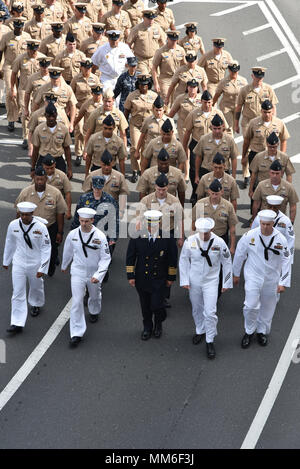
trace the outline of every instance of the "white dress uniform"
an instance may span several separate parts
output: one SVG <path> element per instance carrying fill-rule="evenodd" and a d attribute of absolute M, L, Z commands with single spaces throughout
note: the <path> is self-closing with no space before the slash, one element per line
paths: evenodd
<path fill-rule="evenodd" d="M 271 327 L 272 320 L 279 297 L 277 290 L 278 285 L 286 287 L 290 287 L 290 253 L 286 238 L 274 227 L 271 236 L 262 236 L 260 226 L 244 234 L 237 245 L 236 251 L 233 264 L 233 275 L 239 278 L 244 260 L 246 260 L 244 268 L 245 288 L 245 297 L 243 310 L 245 330 L 248 335 L 252 335 L 255 331 L 261 334 L 269 334 Z"/>
<path fill-rule="evenodd" d="M 119 75 L 126 71 L 125 65 L 128 57 L 134 57 L 133 53 L 127 44 L 120 42 L 116 48 L 111 48 L 109 42 L 98 48 L 92 56 L 91 59 L 94 65 L 98 66 L 101 73 L 101 81 L 103 84 L 103 89 L 111 88 L 114 89 Z"/>
<path fill-rule="evenodd" d="M 36 278 L 37 272 L 47 274 L 49 267 L 51 248 L 48 231 L 44 224 L 33 217 L 33 221 L 29 226 L 22 223 L 21 219 L 14 220 L 9 224 L 5 244 L 3 260 L 3 265 L 8 266 L 13 262 L 12 273 L 13 293 L 11 303 L 12 308 L 11 313 L 11 325 L 24 327 L 27 317 L 28 312 L 26 296 L 26 281 L 28 280 L 29 286 L 28 303 L 32 306 L 41 307 L 45 304 L 44 285 L 43 278 Z M 24 233 L 28 232 L 28 235 L 32 248 L 26 243 Z"/>
<path fill-rule="evenodd" d="M 91 231 L 87 233 L 82 232 L 81 227 L 76 228 L 69 233 L 66 239 L 63 252 L 62 269 L 65 270 L 72 261 L 71 270 L 72 305 L 70 315 L 70 333 L 71 337 L 82 337 L 86 330 L 83 300 L 87 286 L 89 294 L 88 307 L 89 313 L 93 315 L 99 314 L 101 310 L 101 284 L 110 264 L 111 258 L 106 237 L 103 232 L 93 226 Z M 90 283 L 93 277 L 99 280 L 99 283 Z"/>
<path fill-rule="evenodd" d="M 226 244 L 223 239 L 211 232 L 210 238 L 207 242 L 200 239 L 199 233 L 190 236 L 184 243 L 181 253 L 179 262 L 180 282 L 180 286 L 189 285 L 190 287 L 189 294 L 192 305 L 192 312 L 196 328 L 196 334 L 200 335 L 206 333 L 206 343 L 212 343 L 217 333 L 217 325 L 218 319 L 216 314 L 217 308 L 218 290 L 220 266 L 223 265 L 223 288 L 232 288 L 232 265 L 230 252 Z M 207 253 L 208 257 L 205 256 L 205 250 Z"/>

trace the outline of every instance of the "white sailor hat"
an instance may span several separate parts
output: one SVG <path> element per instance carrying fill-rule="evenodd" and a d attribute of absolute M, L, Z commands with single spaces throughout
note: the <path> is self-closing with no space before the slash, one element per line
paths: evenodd
<path fill-rule="evenodd" d="M 214 220 L 211 218 L 198 218 L 195 223 L 195 228 L 196 226 L 197 231 L 205 233 L 210 231 L 214 228 L 215 224 Z"/>
<path fill-rule="evenodd" d="M 47 221 L 46 219 L 39 216 L 34 216 L 35 220 L 36 220 L 44 224 L 45 225 L 49 224 L 48 223 L 48 219 Z"/>
<path fill-rule="evenodd" d="M 144 216 L 150 224 L 151 223 L 159 223 L 160 220 L 163 214 L 160 211 L 156 210 L 148 210 L 144 212 Z"/>
<path fill-rule="evenodd" d="M 97 212 L 93 209 L 84 207 L 77 210 L 78 215 L 82 218 L 88 219 L 90 218 L 94 218 Z"/>
<path fill-rule="evenodd" d="M 273 210 L 263 210 L 258 213 L 258 214 L 260 221 L 265 221 L 267 222 L 274 221 L 277 215 L 276 214 Z"/>
<path fill-rule="evenodd" d="M 267 203 L 270 205 L 281 205 L 282 201 L 283 203 L 284 198 L 280 196 L 276 195 L 270 195 L 266 197 Z"/>
<path fill-rule="evenodd" d="M 37 205 L 33 203 L 24 201 L 17 204 L 17 209 L 18 207 L 19 212 L 24 213 L 30 213 L 34 212 L 34 211 L 37 207 Z"/>

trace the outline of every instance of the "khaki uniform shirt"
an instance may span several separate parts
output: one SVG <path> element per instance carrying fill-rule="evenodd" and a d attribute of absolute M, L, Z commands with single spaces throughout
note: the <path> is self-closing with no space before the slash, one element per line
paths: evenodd
<path fill-rule="evenodd" d="M 247 79 L 241 76 L 237 76 L 237 80 L 232 80 L 229 75 L 220 81 L 216 90 L 216 94 L 222 94 L 219 106 L 223 113 L 230 111 L 234 111 L 236 106 L 239 92 L 241 88 L 247 85 Z"/>
<path fill-rule="evenodd" d="M 267 146 L 266 140 L 271 133 L 275 132 L 281 141 L 286 140 L 291 137 L 283 121 L 276 117 L 273 117 L 271 122 L 269 126 L 265 125 L 261 117 L 256 117 L 249 122 L 245 136 L 245 138 L 250 139 L 250 150 L 257 152 L 261 152 L 265 150 Z"/>
<path fill-rule="evenodd" d="M 62 171 L 56 168 L 55 169 L 53 176 L 52 174 L 51 180 L 48 175 L 47 180 L 47 184 L 51 186 L 56 188 L 62 193 L 63 197 L 67 194 L 65 193 L 71 192 L 72 188 L 71 183 L 68 178 L 66 174 Z"/>
<path fill-rule="evenodd" d="M 143 215 L 146 210 L 159 210 L 162 214 L 162 227 L 163 231 L 168 232 L 175 228 L 175 220 L 177 220 L 181 223 L 183 215 L 183 209 L 178 198 L 168 193 L 166 198 L 163 204 L 161 205 L 157 198 L 155 192 L 142 198 L 138 206 L 137 212 L 140 219 L 144 219 Z M 181 225 L 176 227 L 181 229 Z"/>
<path fill-rule="evenodd" d="M 210 133 L 203 135 L 193 151 L 196 155 L 202 157 L 201 167 L 211 171 L 213 170 L 213 159 L 218 151 L 225 159 L 225 169 L 229 170 L 231 166 L 231 160 L 236 159 L 239 154 L 239 151 L 235 142 L 232 137 L 224 133 L 222 139 L 219 140 L 219 144 L 212 136 L 211 131 Z"/>
<path fill-rule="evenodd" d="M 287 176 L 291 175 L 295 173 L 295 169 L 289 157 L 284 153 L 278 150 L 276 156 L 272 157 L 268 156 L 268 150 L 258 153 L 254 158 L 251 163 L 250 168 L 252 172 L 256 174 L 258 182 L 260 182 L 264 180 L 269 179 L 269 173 L 270 167 L 272 163 L 275 159 L 280 161 L 282 168 L 282 172 Z"/>
<path fill-rule="evenodd" d="M 3 51 L 4 59 L 3 70 L 7 70 L 11 68 L 12 64 L 17 57 L 21 54 L 25 53 L 27 50 L 27 45 L 26 41 L 31 39 L 30 35 L 26 32 L 22 32 L 18 41 L 15 36 L 13 31 L 10 32 L 1 37 L 0 46 L 0 51 Z"/>
<path fill-rule="evenodd" d="M 157 158 L 160 151 L 163 147 L 167 151 L 170 157 L 170 165 L 176 167 L 181 163 L 185 163 L 186 159 L 186 154 L 181 143 L 177 139 L 174 135 L 170 143 L 166 144 L 163 143 L 161 136 L 156 138 L 149 143 L 146 149 L 144 154 L 144 158 L 150 160 L 150 166 L 157 166 Z"/>
<path fill-rule="evenodd" d="M 259 92 L 255 91 L 252 83 L 242 88 L 239 93 L 237 101 L 237 106 L 242 106 L 242 125 L 245 124 L 245 125 L 252 119 L 260 115 L 261 113 L 261 103 L 267 99 L 271 101 L 273 105 L 276 105 L 278 102 L 277 96 L 271 86 L 265 83 L 263 83 L 261 88 L 260 88 Z"/>
<path fill-rule="evenodd" d="M 44 19 L 48 22 L 61 22 L 64 18 L 66 16 L 65 11 L 61 3 L 62 2 L 55 1 L 54 5 L 50 6 L 46 4 L 43 5 L 45 10 L 44 11 Z"/>
<path fill-rule="evenodd" d="M 45 20 L 38 24 L 34 16 L 31 20 L 26 23 L 24 27 L 24 31 L 30 34 L 31 38 L 37 40 L 41 40 L 52 34 L 52 31 L 51 26 L 48 21 L 47 23 Z"/>
<path fill-rule="evenodd" d="M 225 128 L 226 129 L 230 128 L 229 127 L 223 114 L 222 111 L 213 108 L 209 116 L 206 118 L 201 108 L 196 108 L 193 112 L 189 114 L 185 120 L 184 125 L 185 129 L 192 132 L 192 138 L 198 142 L 202 136 L 210 132 L 211 121 L 216 114 L 218 114 L 224 122 Z"/>
<path fill-rule="evenodd" d="M 224 77 L 229 64 L 233 61 L 231 54 L 223 49 L 219 61 L 215 56 L 214 51 L 212 50 L 203 55 L 200 59 L 198 63 L 199 66 L 204 68 L 206 72 L 209 83 L 219 83 Z"/>
<path fill-rule="evenodd" d="M 223 177 L 219 180 L 222 186 L 224 192 L 223 197 L 224 199 L 232 202 L 240 197 L 238 187 L 235 179 L 231 175 L 224 173 Z M 215 179 L 214 173 L 213 171 L 202 176 L 199 182 L 196 192 L 198 199 L 202 199 L 209 196 L 208 190 L 210 185 Z"/>
<path fill-rule="evenodd" d="M 91 73 L 88 78 L 84 78 L 81 72 L 74 76 L 70 85 L 73 91 L 78 102 L 76 107 L 80 108 L 84 103 L 87 100 L 91 97 L 91 85 L 95 86 L 100 85 L 99 79 L 96 75 Z"/>
<path fill-rule="evenodd" d="M 39 48 L 40 51 L 48 57 L 56 58 L 58 54 L 62 52 L 65 48 L 66 44 L 65 45 L 66 36 L 62 34 L 61 38 L 57 39 L 52 34 L 47 37 L 41 41 Z"/>
<path fill-rule="evenodd" d="M 108 178 L 106 179 L 105 184 L 103 188 L 103 191 L 110 194 L 117 202 L 120 195 L 129 195 L 130 192 L 125 178 L 123 174 L 116 170 L 112 169 L 112 171 Z M 92 172 L 88 175 L 83 184 L 82 189 L 84 192 L 88 192 L 92 190 L 92 177 L 97 176 L 103 176 L 102 168 Z"/>
<path fill-rule="evenodd" d="M 46 219 L 48 222 L 47 228 L 57 221 L 57 214 L 64 214 L 67 210 L 67 206 L 61 193 L 57 188 L 53 187 L 46 183 L 46 187 L 43 195 L 41 199 L 35 190 L 34 186 L 31 185 L 23 189 L 19 195 L 15 203 L 15 208 L 18 203 L 25 201 L 33 203 L 37 205 L 34 215 L 39 216 Z"/>
<path fill-rule="evenodd" d="M 139 90 L 136 90 L 128 94 L 124 104 L 124 109 L 128 110 L 131 114 L 130 125 L 141 128 L 144 121 L 147 117 L 151 116 L 153 109 L 153 103 L 157 97 L 157 93 L 152 91 L 153 90 L 148 90 L 146 94 L 141 94 Z"/>
<path fill-rule="evenodd" d="M 77 20 L 77 19 L 74 14 L 74 16 L 65 23 L 63 32 L 66 34 L 70 31 L 74 36 L 75 38 L 77 43 L 77 47 L 80 48 L 81 42 L 87 38 L 89 36 L 91 36 L 92 32 L 91 20 L 89 18 L 85 17 L 81 20 Z"/>
<path fill-rule="evenodd" d="M 204 50 L 204 46 L 202 38 L 196 34 L 193 38 L 189 38 L 186 34 L 186 36 L 178 41 L 178 44 L 183 47 L 185 51 L 185 55 L 189 52 L 187 51 L 193 50 L 198 54 L 199 50 Z"/>
<path fill-rule="evenodd" d="M 98 48 L 105 44 L 108 40 L 105 36 L 101 37 L 97 42 L 92 36 L 81 42 L 80 50 L 87 56 L 85 57 L 91 58 Z"/>
<path fill-rule="evenodd" d="M 162 29 L 159 25 L 155 24 L 148 28 L 144 25 L 144 21 L 131 29 L 127 42 L 131 44 L 133 42 L 133 48 L 134 54 L 139 60 L 153 58 L 156 51 L 159 47 L 163 46 L 166 40 L 166 35 Z"/>
<path fill-rule="evenodd" d="M 61 157 L 64 153 L 64 148 L 72 144 L 72 140 L 69 133 L 68 129 L 65 125 L 61 123 L 57 123 L 56 128 L 53 133 L 52 133 L 45 123 L 41 123 L 34 131 L 32 138 L 32 142 L 34 146 L 39 148 L 39 155 L 44 156 L 50 154 L 54 157 Z"/>
<path fill-rule="evenodd" d="M 64 69 L 62 75 L 66 82 L 71 82 L 75 75 L 77 75 L 80 71 L 80 62 L 86 59 L 84 53 L 79 50 L 75 50 L 71 57 L 65 48 L 64 50 L 57 55 L 53 62 L 53 66 L 60 67 Z"/>
<path fill-rule="evenodd" d="M 114 132 L 117 134 L 119 130 L 124 131 L 128 128 L 128 123 L 124 115 L 120 110 L 115 107 L 113 107 L 112 111 L 104 111 L 103 104 L 98 108 L 92 112 L 88 120 L 87 125 L 88 129 L 91 129 L 92 133 L 98 132 L 102 130 L 103 122 L 107 115 L 111 115 L 115 121 L 116 126 Z"/>
<path fill-rule="evenodd" d="M 139 0 L 134 4 L 132 4 L 130 0 L 127 0 L 122 8 L 122 10 L 127 12 L 130 18 L 131 23 L 133 27 L 142 22 L 144 6 L 144 4 L 143 0 Z"/>
<path fill-rule="evenodd" d="M 40 88 L 35 98 L 34 102 L 40 106 L 44 102 L 43 97 L 44 93 L 49 91 L 53 91 L 58 97 L 57 104 L 61 107 L 65 109 L 68 104 L 70 103 L 76 106 L 77 100 L 71 87 L 65 82 L 62 77 L 61 82 L 59 87 L 54 89 L 52 86 L 51 81 L 48 82 Z"/>
<path fill-rule="evenodd" d="M 40 69 L 38 59 L 44 55 L 38 52 L 36 58 L 30 58 L 27 51 L 16 58 L 12 65 L 12 71 L 18 75 L 19 72 L 19 81 L 18 90 L 25 90 L 28 83 L 28 79 Z"/>
<path fill-rule="evenodd" d="M 120 38 L 121 39 L 119 40 L 124 42 L 124 36 L 126 29 L 127 31 L 127 35 L 132 26 L 131 23 L 130 18 L 127 12 L 122 9 L 119 15 L 119 19 L 115 14 L 113 10 L 112 10 L 108 12 L 101 18 L 101 22 L 105 24 L 105 29 L 106 31 L 113 30 L 117 30 L 121 32 Z"/>
<path fill-rule="evenodd" d="M 153 60 L 153 66 L 159 67 L 159 79 L 172 78 L 174 74 L 180 66 L 184 65 L 185 59 L 185 53 L 183 48 L 178 45 L 177 44 L 175 49 L 169 49 L 167 44 L 162 47 L 156 51 Z"/>
<path fill-rule="evenodd" d="M 32 113 L 29 119 L 28 126 L 28 130 L 32 133 L 33 133 L 36 127 L 42 123 L 46 123 L 45 110 L 48 103 L 43 107 L 43 108 L 39 109 Z M 60 107 L 55 105 L 55 106 L 57 110 L 57 121 L 58 123 L 62 123 L 67 127 L 69 127 L 69 121 L 64 109 Z"/>
<path fill-rule="evenodd" d="M 201 107 L 201 93 L 197 94 L 195 98 L 190 98 L 187 92 L 185 92 L 177 96 L 176 100 L 173 102 L 172 109 L 178 109 L 177 113 L 178 115 L 178 121 L 179 121 L 183 124 L 187 116 L 195 109 Z"/>
<path fill-rule="evenodd" d="M 161 174 L 158 170 L 158 166 L 153 166 L 144 171 L 144 172 L 139 179 L 136 190 L 142 194 L 148 195 L 155 192 L 155 182 L 158 176 Z M 173 167 L 169 167 L 169 171 L 165 174 L 169 182 L 168 187 L 168 191 L 171 195 L 176 196 L 178 192 L 186 192 L 186 183 L 185 183 L 182 171 L 177 168 Z"/>
<path fill-rule="evenodd" d="M 106 149 L 110 152 L 113 158 L 113 165 L 116 165 L 117 161 L 127 158 L 127 151 L 125 147 L 122 139 L 116 135 L 114 135 L 110 138 L 108 142 L 105 139 L 102 132 L 97 132 L 92 135 L 88 141 L 86 150 L 88 155 L 92 158 L 91 162 L 91 166 L 94 165 L 100 167 L 102 154 Z"/>
<path fill-rule="evenodd" d="M 218 205 L 215 210 L 210 201 L 209 197 L 199 200 L 194 206 L 192 210 L 192 219 L 194 223 L 198 218 L 203 217 L 207 217 L 212 218 L 215 222 L 215 226 L 212 231 L 218 236 L 222 236 L 226 234 L 230 228 L 238 223 L 238 220 L 234 210 L 233 205 L 229 201 L 222 198 L 219 205 Z"/>
<path fill-rule="evenodd" d="M 96 103 L 93 98 L 92 96 L 91 98 L 90 98 L 81 105 L 80 111 L 83 115 L 84 122 L 83 127 L 84 132 L 87 132 L 88 128 L 87 123 L 90 116 L 93 111 L 94 111 L 102 105 L 102 103 Z"/>
<path fill-rule="evenodd" d="M 187 82 L 193 79 L 197 80 L 200 86 L 203 81 L 207 85 L 208 79 L 205 70 L 201 67 L 197 65 L 194 69 L 188 67 L 188 65 L 183 65 L 175 72 L 171 82 L 172 86 L 177 84 L 174 94 L 174 99 L 181 94 L 186 92 Z"/>
<path fill-rule="evenodd" d="M 27 81 L 27 85 L 25 89 L 26 93 L 32 95 L 32 101 L 35 98 L 40 87 L 50 81 L 50 76 L 48 75 L 42 77 L 40 70 L 29 77 Z"/>
<path fill-rule="evenodd" d="M 262 202 L 261 203 L 260 211 L 268 208 L 266 197 L 270 195 L 277 195 L 283 197 L 284 199 L 281 205 L 280 210 L 284 213 L 286 212 L 287 204 L 293 204 L 298 203 L 299 199 L 297 194 L 292 184 L 282 179 L 280 185 L 275 190 L 272 185 L 270 179 L 268 179 L 260 182 L 257 187 L 253 195 L 253 200 Z"/>
<path fill-rule="evenodd" d="M 154 19 L 154 23 L 158 24 L 165 32 L 170 29 L 172 24 L 175 25 L 175 20 L 174 15 L 172 10 L 168 8 L 166 8 L 164 12 L 159 11 L 158 7 L 156 10 L 157 17 Z"/>
<path fill-rule="evenodd" d="M 86 13 L 86 17 L 88 17 L 91 21 L 92 22 L 98 22 L 98 18 L 99 12 L 103 8 L 103 4 L 101 0 L 91 0 L 83 3 L 86 3 L 86 9 L 87 9 Z"/>
<path fill-rule="evenodd" d="M 152 140 L 160 136 L 160 134 L 161 128 L 164 122 L 168 119 L 170 120 L 173 126 L 174 132 L 176 132 L 176 126 L 172 118 L 167 117 L 169 116 L 163 115 L 161 119 L 158 120 L 154 115 L 152 115 L 144 119 L 143 124 L 141 129 L 141 133 L 146 134 L 146 137 L 144 143 L 144 148 L 146 148 L 148 144 Z"/>

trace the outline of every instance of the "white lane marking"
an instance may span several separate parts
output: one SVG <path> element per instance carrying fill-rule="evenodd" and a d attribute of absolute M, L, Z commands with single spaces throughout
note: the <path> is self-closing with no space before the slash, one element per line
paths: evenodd
<path fill-rule="evenodd" d="M 293 121 L 299 118 L 300 118 L 300 112 L 296 112 L 298 113 L 295 113 L 282 119 L 282 120 L 285 124 Z"/>
<path fill-rule="evenodd" d="M 255 59 L 259 62 L 263 61 L 276 56 L 284 53 L 287 52 L 285 48 L 282 48 L 282 49 L 270 52 L 271 53 L 269 53 L 256 58 L 258 59 Z"/>
<path fill-rule="evenodd" d="M 294 163 L 300 163 L 300 153 L 291 157 L 290 158 L 291 162 Z"/>
<path fill-rule="evenodd" d="M 265 24 L 243 32 L 243 35 L 248 36 L 246 35 L 254 34 L 258 32 L 272 27 L 271 24 L 267 23 Z"/>
<path fill-rule="evenodd" d="M 0 394 L 0 412 L 17 391 L 44 355 L 55 340 L 69 319 L 71 304 L 71 299 L 69 301 L 43 338 L 24 363 Z"/>
<path fill-rule="evenodd" d="M 222 16 L 228 14 L 230 14 L 234 12 L 242 9 L 247 8 L 254 5 L 258 3 L 258 2 L 248 2 L 246 3 L 241 5 L 228 9 L 215 13 L 209 15 L 215 17 Z"/>
<path fill-rule="evenodd" d="M 4 201 L 0 201 L 0 208 L 10 209 L 13 208 L 14 210 L 14 204 L 9 202 Z"/>
<path fill-rule="evenodd" d="M 293 46 L 296 50 L 299 55 L 300 55 L 300 44 L 298 40 L 295 35 L 286 21 L 283 17 L 280 11 L 276 5 L 275 4 L 273 0 L 265 0 L 265 2 L 269 7 L 272 12 L 282 27 L 285 33 L 288 37 Z"/>
<path fill-rule="evenodd" d="M 297 56 L 289 42 L 287 38 L 282 32 L 280 28 L 276 22 L 273 16 L 266 5 L 266 4 L 260 1 L 258 5 L 261 10 L 267 21 L 267 22 L 271 24 L 275 34 L 276 34 L 278 38 L 287 52 L 298 75 L 300 75 L 300 62 Z"/>
<path fill-rule="evenodd" d="M 227 4 L 246 4 L 244 3 L 251 4 L 256 4 L 259 2 L 256 0 L 175 0 L 168 6 L 172 7 L 174 5 L 182 3 L 186 4 L 191 3 L 208 3 Z"/>
<path fill-rule="evenodd" d="M 299 341 L 300 333 L 300 310 L 299 310 L 296 318 L 280 358 L 266 392 L 248 432 L 242 444 L 241 449 L 253 449 L 255 448 L 273 407 L 279 393 L 294 354 L 295 350 L 294 344 Z"/>
<path fill-rule="evenodd" d="M 300 75 L 296 75 L 287 79 L 277 83 L 273 85 L 272 86 L 272 87 L 274 90 L 287 85 L 293 82 L 300 80 Z"/>

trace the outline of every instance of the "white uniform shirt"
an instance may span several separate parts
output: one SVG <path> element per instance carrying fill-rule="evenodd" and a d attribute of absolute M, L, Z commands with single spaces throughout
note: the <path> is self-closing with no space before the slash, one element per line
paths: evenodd
<path fill-rule="evenodd" d="M 180 280 L 180 285 L 202 286 L 209 284 L 218 289 L 220 266 L 223 265 L 223 288 L 232 288 L 232 265 L 230 252 L 226 244 L 223 239 L 211 232 L 210 240 L 205 242 L 200 239 L 199 233 L 190 236 L 184 243 L 181 253 L 179 262 Z M 208 252 L 209 257 L 211 261 L 212 266 L 209 266 L 206 257 L 203 257 L 200 248 L 207 251 L 211 238 L 213 242 Z"/>
<path fill-rule="evenodd" d="M 290 250 L 291 257 L 290 261 L 292 265 L 293 263 L 294 257 L 295 235 L 293 226 L 290 219 L 283 213 L 279 211 L 274 222 L 275 227 L 278 231 L 284 235 L 287 241 L 288 246 Z M 256 228 L 260 226 L 259 221 L 259 216 L 257 215 L 252 224 L 251 229 Z"/>
<path fill-rule="evenodd" d="M 126 71 L 125 65 L 127 62 L 127 57 L 133 57 L 134 55 L 128 45 L 122 42 L 120 42 L 116 48 L 111 48 L 109 42 L 98 48 L 92 56 L 91 59 L 94 65 L 98 66 L 101 73 L 101 81 L 106 81 L 118 77 L 122 73 Z"/>
<path fill-rule="evenodd" d="M 271 247 L 280 253 L 276 256 L 272 251 L 268 250 L 268 260 L 265 260 L 264 251 L 264 247 L 259 236 L 262 236 L 260 226 L 244 234 L 237 244 L 233 265 L 233 273 L 235 277 L 240 277 L 242 266 L 245 259 L 244 275 L 246 282 L 253 283 L 260 285 L 264 282 L 271 284 L 275 283 L 282 286 L 290 287 L 290 253 L 286 239 L 275 227 L 271 236 L 263 238 L 265 245 L 268 246 L 273 236 L 275 237 Z"/>
<path fill-rule="evenodd" d="M 91 231 L 88 233 L 83 233 L 79 227 L 71 231 L 68 235 L 65 242 L 63 254 L 63 259 L 61 269 L 65 270 L 71 262 L 73 260 L 71 267 L 71 275 L 76 275 L 82 277 L 96 278 L 101 283 L 106 273 L 111 260 L 109 249 L 106 237 L 102 231 L 93 226 Z M 89 245 L 97 249 L 86 248 L 87 255 L 88 257 L 85 256 L 79 234 L 80 229 L 84 243 L 88 241 L 89 236 L 93 233 L 92 239 L 90 240 Z"/>
<path fill-rule="evenodd" d="M 19 223 L 21 222 L 25 232 L 27 231 L 30 225 L 24 225 L 21 221 L 21 219 L 16 219 L 11 222 L 8 227 L 4 250 L 3 265 L 8 266 L 13 262 L 14 265 L 19 265 L 34 269 L 38 272 L 46 274 L 48 271 L 51 252 L 51 245 L 48 231 L 44 224 L 37 220 L 33 217 L 34 224 L 28 234 L 32 245 L 32 250 L 25 241 L 22 230 Z"/>

